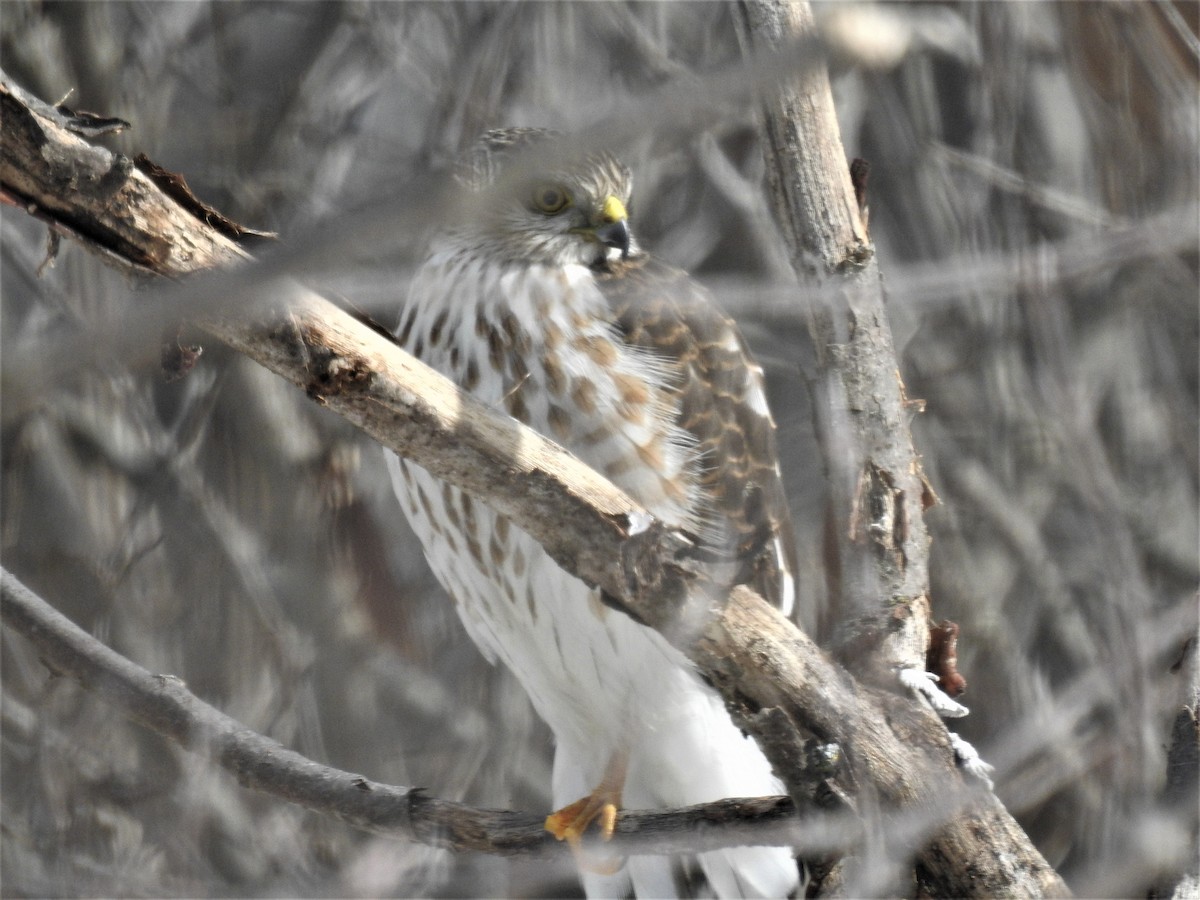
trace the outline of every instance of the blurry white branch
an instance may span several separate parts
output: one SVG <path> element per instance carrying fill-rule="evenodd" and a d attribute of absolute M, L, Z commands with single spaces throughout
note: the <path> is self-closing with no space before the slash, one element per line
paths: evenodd
<path fill-rule="evenodd" d="M 1141 259 L 1160 263 L 1189 252 L 1196 246 L 1195 223 L 1200 217 L 1200 208 L 1194 203 L 1184 203 L 1142 219 L 1056 242 L 1004 252 L 966 253 L 940 259 L 936 262 L 889 266 L 885 290 L 889 305 L 927 312 L 962 304 L 964 296 L 1008 304 L 1012 293 L 1049 285 L 1070 285 Z M 744 278 L 708 278 L 705 284 L 719 296 L 727 312 L 759 321 L 770 327 L 795 327 L 803 323 L 812 306 L 830 307 L 841 300 L 841 288 L 835 285 L 806 285 L 798 296 L 796 286 L 779 281 L 747 283 Z"/>
<path fill-rule="evenodd" d="M 903 696 L 856 682 L 774 609 L 743 587 L 730 592 L 708 579 L 686 536 L 662 527 L 621 492 L 558 447 L 513 420 L 488 409 L 400 350 L 382 334 L 299 286 L 281 279 L 265 286 L 273 300 L 255 305 L 253 316 L 213 313 L 211 306 L 188 310 L 201 327 L 294 384 L 380 442 L 488 503 L 538 540 L 567 571 L 603 590 L 630 615 L 668 635 L 722 694 L 738 724 L 757 738 L 798 804 L 808 806 L 812 787 L 803 771 L 804 733 L 842 745 L 854 794 L 848 803 L 864 814 L 876 803 L 894 824 L 886 843 L 907 848 L 920 862 L 924 878 L 939 894 L 962 896 L 1065 894 L 1067 889 L 993 795 L 963 783 L 945 729 L 932 713 Z M 40 213 L 81 240 L 154 272 L 162 259 L 194 271 L 244 260 L 244 253 L 199 218 L 180 213 L 174 202 L 115 156 L 70 134 L 55 116 L 34 108 L 8 86 L 0 86 L 3 146 L 0 183 L 7 201 Z M 303 791 L 267 764 L 284 751 L 227 723 L 228 744 L 217 755 L 242 775 L 267 767 L 257 786 L 306 803 L 334 788 L 373 795 L 377 791 L 330 781 L 308 761 L 294 759 L 308 786 Z M 177 740 L 193 733 L 174 721 L 182 694 L 144 672 L 141 684 L 173 704 L 159 712 Z M 392 814 L 407 822 L 420 795 L 399 790 Z M 93 682 L 117 699 L 129 697 L 129 683 L 104 679 L 93 669 Z M 26 615 L 11 624 L 36 636 L 42 626 Z M 144 225 L 111 238 L 115 221 Z M 5 619 L 13 607 L 5 580 Z M 74 648 L 60 667 L 72 672 Z"/>

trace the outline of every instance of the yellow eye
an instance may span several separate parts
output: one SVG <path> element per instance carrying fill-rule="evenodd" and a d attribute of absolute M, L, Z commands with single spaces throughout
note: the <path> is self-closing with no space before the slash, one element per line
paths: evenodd
<path fill-rule="evenodd" d="M 537 211 L 549 215 L 557 214 L 567 208 L 572 201 L 566 190 L 559 186 L 550 184 L 537 185 L 532 192 L 532 205 Z"/>

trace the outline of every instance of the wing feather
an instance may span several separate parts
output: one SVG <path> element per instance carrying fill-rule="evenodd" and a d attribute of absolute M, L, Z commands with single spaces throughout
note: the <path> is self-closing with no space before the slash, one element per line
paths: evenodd
<path fill-rule="evenodd" d="M 710 294 L 685 273 L 645 256 L 626 262 L 610 262 L 596 279 L 611 307 L 616 324 L 626 342 L 655 354 L 675 371 L 679 414 L 678 425 L 696 437 L 700 454 L 698 475 L 703 493 L 711 508 L 705 513 L 716 518 L 728 547 L 708 547 L 720 553 L 731 549 L 736 565 L 735 583 L 748 585 L 789 614 L 794 604 L 795 540 L 779 468 L 775 426 L 767 407 L 763 371 L 752 358 L 735 323 L 721 311 Z"/>

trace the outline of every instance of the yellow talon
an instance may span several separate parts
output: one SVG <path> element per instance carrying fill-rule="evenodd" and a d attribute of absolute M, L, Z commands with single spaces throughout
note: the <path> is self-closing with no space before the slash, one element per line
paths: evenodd
<path fill-rule="evenodd" d="M 582 845 L 582 837 L 595 822 L 602 840 L 610 841 L 615 828 L 618 807 L 625 777 L 627 758 L 626 753 L 618 752 L 610 762 L 601 784 L 590 794 L 547 816 L 543 827 L 559 840 L 567 840 L 580 867 L 596 874 L 613 874 L 621 868 L 622 858 L 593 859 L 586 854 Z"/>
<path fill-rule="evenodd" d="M 579 843 L 592 822 L 598 823 L 601 838 L 606 841 L 610 840 L 615 827 L 617 806 L 594 794 L 583 798 L 553 813 L 546 818 L 544 827 L 559 840 L 566 840 L 573 843 Z"/>
<path fill-rule="evenodd" d="M 616 806 L 611 803 L 607 803 L 602 808 L 600 812 L 600 830 L 604 840 L 610 840 L 614 831 L 617 812 Z"/>

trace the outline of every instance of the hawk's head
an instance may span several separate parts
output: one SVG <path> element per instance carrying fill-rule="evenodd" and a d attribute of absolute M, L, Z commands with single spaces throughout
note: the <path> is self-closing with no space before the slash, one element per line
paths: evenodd
<path fill-rule="evenodd" d="M 467 220 L 458 222 L 453 230 L 459 237 L 479 243 L 482 250 L 527 263 L 593 265 L 610 259 L 628 257 L 636 248 L 629 228 L 627 211 L 631 190 L 630 170 L 605 151 L 570 156 L 555 150 L 556 132 L 541 129 L 513 128 L 486 132 L 465 156 L 458 170 L 459 180 L 480 195 Z"/>

